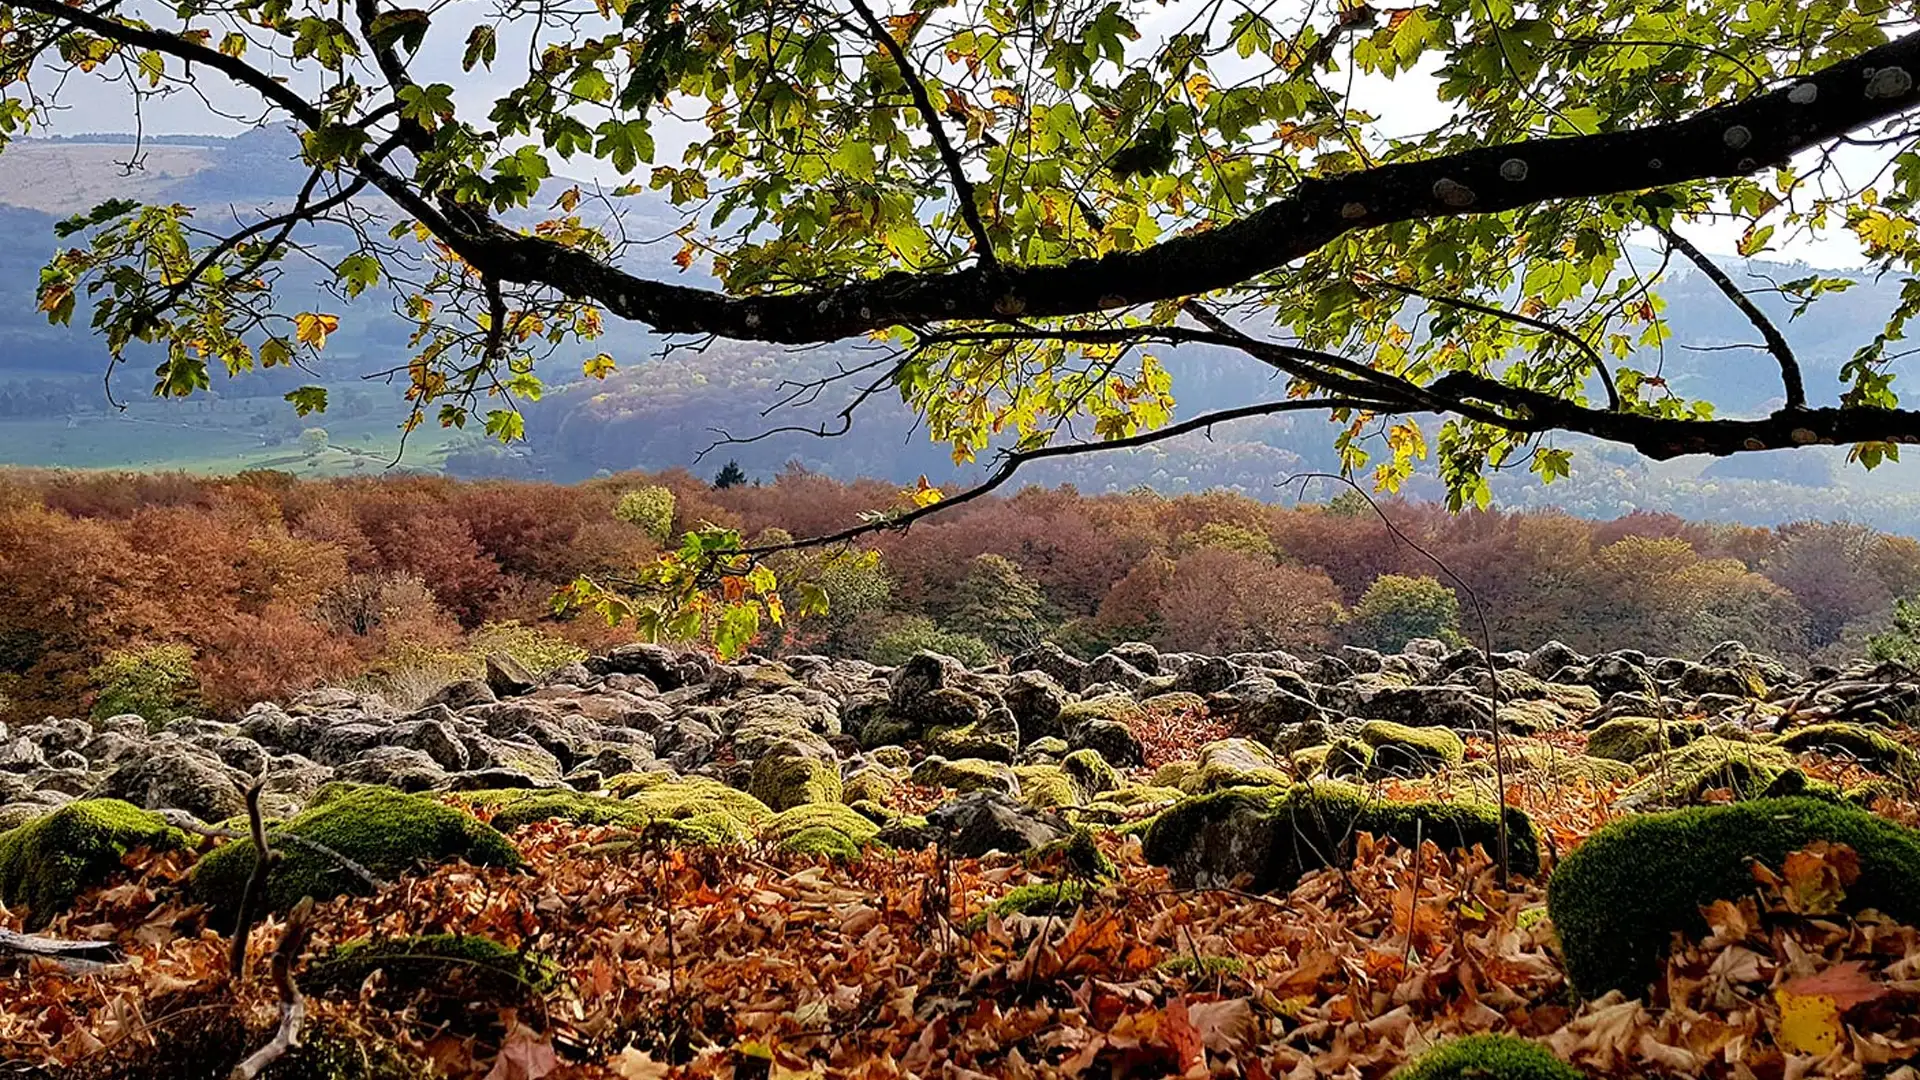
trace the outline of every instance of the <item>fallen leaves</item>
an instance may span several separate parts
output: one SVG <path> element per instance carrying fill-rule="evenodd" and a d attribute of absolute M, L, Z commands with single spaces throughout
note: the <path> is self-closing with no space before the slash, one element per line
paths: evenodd
<path fill-rule="evenodd" d="M 1383 1077 L 1445 1037 L 1492 1030 L 1534 1037 L 1593 1076 L 1682 1075 L 1724 1080 L 1893 1075 L 1920 1062 L 1920 931 L 1871 916 L 1831 918 L 1859 871 L 1847 848 L 1813 846 L 1777 868 L 1756 868 L 1756 893 L 1709 905 L 1704 936 L 1677 949 L 1649 997 L 1571 1003 L 1538 883 L 1520 879 L 1503 889 L 1488 857 L 1357 837 L 1350 869 L 1307 876 L 1285 897 L 1173 889 L 1130 840 L 1102 839 L 1121 875 L 1091 889 L 1078 910 L 1049 916 L 992 916 L 973 934 L 961 928 L 995 899 L 1058 869 L 1001 857 L 946 862 L 931 850 L 833 865 L 746 851 L 602 847 L 616 832 L 549 821 L 517 832 L 528 873 L 453 866 L 400 881 L 377 897 L 324 904 L 315 916 L 315 953 L 354 938 L 428 933 L 483 934 L 552 963 L 556 981 L 516 1009 L 478 1009 L 388 971 L 355 988 L 312 998 L 317 1021 L 434 1062 L 444 1075 L 489 1080 L 662 1080 L 669 1077 L 852 1080 L 905 1074 L 1052 1080 L 1086 1077 Z M 60 1065 L 125 1046 L 160 1055 L 178 1035 L 178 1002 L 226 999 L 223 942 L 175 900 L 182 859 L 148 856 L 129 878 L 90 896 L 56 931 L 112 938 L 130 957 L 125 967 L 87 974 L 34 968 L 26 979 L 0 980 L 0 1057 Z M 239 986 L 239 1011 L 249 1025 L 271 1024 L 271 989 L 258 977 Z M 1572 833 L 1592 810 L 1566 806 L 1558 819 Z"/>

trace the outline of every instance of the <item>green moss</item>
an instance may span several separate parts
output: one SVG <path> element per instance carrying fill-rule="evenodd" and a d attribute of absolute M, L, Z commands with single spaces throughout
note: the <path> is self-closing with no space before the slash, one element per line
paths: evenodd
<path fill-rule="evenodd" d="M 1084 903 L 1089 890 L 1085 883 L 1077 880 L 1061 880 L 1025 884 L 1012 889 L 989 905 L 987 911 L 980 912 L 970 919 L 965 928 L 970 931 L 984 927 L 988 912 L 1003 918 L 1019 915 L 1032 917 L 1069 916 Z"/>
<path fill-rule="evenodd" d="M 543 792 L 509 803 L 495 814 L 491 824 L 500 831 L 509 832 L 531 822 L 557 818 L 584 825 L 610 825 L 648 831 L 677 842 L 704 844 L 742 843 L 772 812 L 754 796 L 707 778 L 671 778 L 629 787 L 625 798 L 591 796 L 565 792 Z"/>
<path fill-rule="evenodd" d="M 1375 754 L 1371 746 L 1356 739 L 1341 738 L 1335 741 L 1328 749 L 1320 768 L 1326 776 L 1337 778 L 1367 775 L 1371 771 Z"/>
<path fill-rule="evenodd" d="M 914 767 L 912 778 L 914 783 L 929 786 L 948 788 L 962 793 L 985 789 L 1015 794 L 1018 782 L 1015 772 L 1007 765 L 975 759 L 949 760 L 938 757 L 928 757 Z"/>
<path fill-rule="evenodd" d="M 1118 868 L 1098 847 L 1093 831 L 1085 826 L 1078 826 L 1068 837 L 1050 842 L 1037 849 L 1028 856 L 1027 862 L 1030 867 L 1054 867 L 1074 877 L 1085 880 L 1109 880 L 1118 876 Z"/>
<path fill-rule="evenodd" d="M 1131 725 L 1141 722 L 1146 718 L 1145 710 L 1131 697 L 1125 694 L 1113 693 L 1066 704 L 1059 713 L 1058 723 L 1061 730 L 1071 732 L 1081 724 L 1094 719 L 1110 720 Z"/>
<path fill-rule="evenodd" d="M 1584 1080 L 1583 1073 L 1555 1057 L 1545 1046 L 1526 1039 L 1503 1034 L 1478 1034 L 1447 1040 L 1391 1075 L 1393 1080 Z"/>
<path fill-rule="evenodd" d="M 961 725 L 937 726 L 927 729 L 924 739 L 928 751 L 942 756 L 959 759 L 973 758 L 1011 763 L 1018 753 L 1017 729 L 987 720 L 982 720 Z"/>
<path fill-rule="evenodd" d="M 1267 747 L 1248 739 L 1231 738 L 1207 744 L 1200 749 L 1198 764 L 1172 784 L 1195 794 L 1236 786 L 1283 786 L 1290 782 L 1290 778 Z M 1160 777 L 1156 775 L 1155 782 L 1160 783 Z"/>
<path fill-rule="evenodd" d="M 1083 801 L 1082 793 L 1072 777 L 1061 766 L 1049 765 L 1014 766 L 1013 771 L 1019 782 L 1021 801 L 1032 807 L 1047 809 L 1077 806 Z"/>
<path fill-rule="evenodd" d="M 1698 721 L 1668 721 L 1647 717 L 1617 717 L 1602 724 L 1589 734 L 1586 751 L 1589 756 L 1629 763 L 1665 748 L 1679 748 L 1705 733 L 1705 724 Z"/>
<path fill-rule="evenodd" d="M 877 839 L 881 826 L 852 808 L 839 803 L 796 806 L 775 815 L 762 826 L 760 835 L 785 852 L 826 856 L 842 859 L 858 858 L 860 850 Z"/>
<path fill-rule="evenodd" d="M 1181 760 L 1168 762 L 1157 768 L 1149 782 L 1154 786 L 1170 788 L 1189 789 L 1188 781 L 1193 778 L 1199 768 L 1197 762 Z M 1196 785 L 1190 790 L 1198 791 L 1203 789 Z"/>
<path fill-rule="evenodd" d="M 156 815 L 114 798 L 75 801 L 0 835 L 0 900 L 10 907 L 27 909 L 30 925 L 36 927 L 69 908 L 82 891 L 99 884 L 120 867 L 125 854 L 139 847 L 166 851 L 184 845 L 185 836 Z"/>
<path fill-rule="evenodd" d="M 1912 793 L 1908 785 L 1882 778 L 1873 778 L 1846 790 L 1842 796 L 1847 802 L 1870 809 L 1879 799 L 1903 799 Z"/>
<path fill-rule="evenodd" d="M 273 832 L 306 838 L 356 862 L 374 874 L 391 880 L 422 865 L 459 859 L 482 866 L 519 866 L 521 857 L 502 836 L 463 811 L 426 798 L 377 787 L 359 787 L 332 794 L 325 801 L 278 826 Z M 305 895 L 319 900 L 364 890 L 365 884 L 334 859 L 305 846 L 287 843 L 275 845 L 284 858 L 268 877 L 265 900 L 268 909 L 286 910 Z M 194 898 L 224 912 L 236 908 L 256 858 L 251 841 L 231 841 L 201 859 L 192 872 L 191 885 Z"/>
<path fill-rule="evenodd" d="M 1168 959 L 1157 965 L 1156 970 L 1164 976 L 1202 980 L 1223 977 L 1239 977 L 1244 975 L 1247 969 L 1245 962 L 1235 957 L 1201 956 L 1197 959 L 1191 954 L 1182 954 Z"/>
<path fill-rule="evenodd" d="M 1234 788 L 1186 800 L 1157 816 L 1142 838 L 1147 861 L 1172 868 L 1176 880 L 1227 879 L 1243 871 L 1253 875 L 1255 889 L 1287 888 L 1308 870 L 1343 864 L 1351 857 L 1352 838 L 1363 831 L 1410 845 L 1418 838 L 1446 848 L 1482 847 L 1490 853 L 1497 851 L 1499 820 L 1495 807 L 1473 802 L 1382 803 L 1357 786 L 1336 782 L 1317 782 L 1289 788 Z M 1539 872 L 1538 842 L 1529 818 L 1519 809 L 1506 810 L 1510 867 L 1519 875 Z"/>
<path fill-rule="evenodd" d="M 1782 775 L 1796 766 L 1791 754 L 1777 746 L 1732 740 L 1707 734 L 1670 753 L 1644 758 L 1638 766 L 1645 775 L 1622 793 L 1622 802 L 1629 806 L 1678 805 L 1698 800 L 1705 791 L 1729 787 L 1738 799 L 1762 796 Z"/>
<path fill-rule="evenodd" d="M 1573 717 L 1553 701 L 1534 699 L 1506 702 L 1498 707 L 1497 715 L 1504 731 L 1524 735 L 1568 727 Z"/>
<path fill-rule="evenodd" d="M 898 797 L 902 786 L 900 781 L 887 770 L 879 767 L 867 767 L 857 771 L 843 781 L 841 800 L 849 805 L 866 802 L 884 805 L 894 802 Z"/>
<path fill-rule="evenodd" d="M 386 971 L 390 986 L 403 989 L 429 987 L 442 994 L 452 987 L 468 1001 L 483 1001 L 497 1006 L 511 1004 L 548 989 L 555 981 L 556 969 L 550 961 L 517 951 L 483 935 L 436 934 L 420 936 L 379 939 L 361 939 L 343 944 L 325 958 L 313 962 L 303 980 L 313 991 L 353 991 L 378 969 Z"/>
<path fill-rule="evenodd" d="M 1079 788 L 1084 797 L 1089 798 L 1117 788 L 1124 782 L 1121 774 L 1096 751 L 1090 748 L 1084 748 L 1067 754 L 1060 765 Z"/>
<path fill-rule="evenodd" d="M 1459 764 L 1464 758 L 1465 744 L 1459 735 L 1444 727 L 1417 728 L 1387 721 L 1371 720 L 1362 725 L 1357 738 L 1373 749 L 1373 756 L 1366 773 L 1372 777 L 1426 775 L 1446 766 Z"/>
<path fill-rule="evenodd" d="M 1514 771 L 1542 775 L 1554 784 L 1585 780 L 1603 784 L 1631 782 L 1638 774 L 1630 764 L 1615 760 L 1570 753 L 1551 744 L 1529 740 L 1514 740 L 1506 744 L 1509 766 Z"/>
<path fill-rule="evenodd" d="M 1792 731 L 1775 744 L 1793 752 L 1813 751 L 1856 759 L 1869 767 L 1900 779 L 1920 779 L 1920 755 L 1883 734 L 1863 725 L 1848 723 L 1831 723 L 1814 725 Z"/>
<path fill-rule="evenodd" d="M 747 792 L 775 812 L 806 804 L 841 802 L 843 794 L 843 784 L 836 766 L 810 757 L 779 755 L 763 757 L 754 763 Z"/>
<path fill-rule="evenodd" d="M 1819 840 L 1849 844 L 1859 855 L 1862 873 L 1845 900 L 1849 909 L 1875 908 L 1905 923 L 1920 919 L 1920 835 L 1862 810 L 1818 799 L 1792 798 L 1692 808 L 1625 819 L 1606 826 L 1563 860 L 1550 882 L 1548 904 L 1574 985 L 1592 997 L 1616 988 L 1634 997 L 1656 976 L 1674 931 L 1696 936 L 1707 930 L 1699 908 L 1715 900 L 1741 896 L 1752 890 L 1750 859 L 1778 869 L 1787 855 Z"/>

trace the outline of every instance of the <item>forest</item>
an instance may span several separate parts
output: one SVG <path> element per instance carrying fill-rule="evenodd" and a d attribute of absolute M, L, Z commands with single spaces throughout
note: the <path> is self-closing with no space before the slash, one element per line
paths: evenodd
<path fill-rule="evenodd" d="M 1554 512 L 1451 514 L 1432 504 L 1368 500 L 1333 486 L 1324 502 L 1282 507 L 1233 494 L 1083 496 L 1070 488 L 1028 488 L 1008 497 L 984 499 L 852 548 L 774 557 L 788 584 L 818 583 L 830 599 L 825 614 L 796 618 L 753 643 L 761 655 L 820 652 L 893 664 L 927 646 L 980 666 L 1050 639 L 1085 659 L 1132 640 L 1179 652 L 1319 651 L 1346 643 L 1394 651 L 1416 636 L 1523 649 L 1556 639 L 1584 652 L 1633 647 L 1656 655 L 1698 655 L 1729 639 L 1800 664 L 1853 660 L 1892 625 L 1895 603 L 1920 594 L 1920 542 L 1843 522 L 1799 522 L 1770 529 L 1694 522 L 1643 512 L 1599 523 Z M 792 467 L 764 480 L 720 487 L 684 471 L 621 475 L 574 485 L 420 477 L 302 481 L 267 471 L 217 479 L 174 474 L 8 473 L 0 485 L 0 567 L 11 593 L 0 614 L 6 716 L 19 719 L 94 709 L 135 657 L 173 657 L 176 663 L 133 667 L 188 696 L 165 708 L 225 716 L 320 685 L 357 682 L 419 697 L 509 642 L 548 662 L 551 651 L 606 646 L 632 636 L 588 613 L 554 617 L 552 596 L 581 575 L 617 576 L 658 556 L 672 537 L 707 524 L 757 537 L 824 535 L 898 502 L 902 494 L 885 481 L 840 482 Z"/>

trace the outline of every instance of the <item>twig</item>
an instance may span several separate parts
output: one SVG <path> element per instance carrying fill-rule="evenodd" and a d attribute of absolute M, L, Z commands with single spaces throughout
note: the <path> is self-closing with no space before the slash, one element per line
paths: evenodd
<path fill-rule="evenodd" d="M 255 852 L 254 864 L 241 895 L 236 925 L 232 936 L 229 961 L 229 977 L 236 982 L 244 978 L 250 929 L 272 866 L 280 857 L 268 844 L 264 819 L 259 804 L 264 781 L 256 780 L 245 791 L 245 800 Z"/>
<path fill-rule="evenodd" d="M 1672 246 L 1688 259 L 1719 289 L 1762 335 L 1768 350 L 1779 364 L 1788 409 L 1804 409 L 1807 405 L 1802 374 L 1796 357 L 1781 331 L 1753 302 L 1726 273 L 1697 247 L 1668 226 L 1655 222 L 1654 227 Z"/>
<path fill-rule="evenodd" d="M 978 210 L 974 185 L 965 172 L 964 163 L 950 140 L 940 119 L 940 114 L 904 48 L 864 0 L 850 0 L 877 42 L 894 62 L 928 128 L 929 133 L 953 185 L 958 210 L 974 239 L 981 264 L 991 272 L 1000 267 L 989 235 Z"/>
<path fill-rule="evenodd" d="M 1402 961 L 1402 972 L 1403 978 L 1411 969 L 1411 959 L 1413 951 L 1413 939 L 1417 917 L 1417 908 L 1421 885 L 1421 877 L 1423 866 L 1423 832 L 1424 818 L 1415 817 L 1416 835 L 1413 851 L 1414 873 L 1409 910 L 1409 918 Z"/>
<path fill-rule="evenodd" d="M 1478 595 L 1466 582 L 1439 558 L 1404 534 L 1364 490 L 1350 478 L 1334 474 L 1310 472 L 1292 475 L 1282 482 L 1282 487 L 1296 480 L 1324 479 L 1345 485 L 1365 500 L 1394 540 L 1407 545 L 1434 565 L 1453 585 L 1466 594 L 1474 610 L 1481 632 L 1481 658 L 1490 681 L 1489 719 L 1496 775 L 1496 836 L 1498 848 L 1496 859 L 1500 889 L 1508 890 L 1510 879 L 1510 852 L 1506 810 L 1507 772 L 1504 746 L 1498 712 L 1502 691 L 1497 669 L 1494 664 L 1490 624 Z"/>
<path fill-rule="evenodd" d="M 293 978 L 293 968 L 308 932 L 313 903 L 312 897 L 304 897 L 290 913 L 280 942 L 272 958 L 271 972 L 281 1000 L 281 1019 L 273 1039 L 235 1066 L 228 1080 L 252 1080 L 289 1050 L 299 1047 L 301 1030 L 306 1014 L 306 1003 Z"/>
<path fill-rule="evenodd" d="M 268 834 L 284 844 L 301 847 L 331 859 L 376 891 L 386 888 L 388 883 L 358 862 L 327 846 L 298 835 L 277 830 Z M 216 839 L 239 840 L 251 839 L 250 834 L 204 825 L 183 811 L 164 809 L 156 812 L 172 826 L 197 835 Z"/>

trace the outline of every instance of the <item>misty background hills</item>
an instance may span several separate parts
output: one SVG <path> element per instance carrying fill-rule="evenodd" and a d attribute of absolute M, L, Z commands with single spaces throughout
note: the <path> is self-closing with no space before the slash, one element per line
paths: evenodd
<path fill-rule="evenodd" d="M 872 358 L 858 342 L 808 350 L 732 342 L 662 354 L 662 340 L 637 326 L 615 322 L 594 346 L 561 352 L 537 369 L 550 388 L 543 400 L 526 405 L 527 443 L 506 449 L 466 433 L 421 429 L 402 450 L 397 426 L 404 412 L 401 386 L 365 376 L 403 362 L 410 327 L 372 293 L 348 305 L 288 272 L 279 301 L 343 316 L 315 372 L 280 370 L 215 379 L 213 393 L 183 403 L 149 397 L 151 360 L 133 358 L 105 385 L 106 352 L 78 315 L 73 328 L 49 326 L 32 300 L 39 270 L 56 248 L 55 222 L 114 196 L 187 204 L 208 223 L 289 202 L 306 177 L 292 134 L 265 128 L 236 137 L 148 136 L 137 149 L 129 136 L 107 135 L 16 141 L 0 157 L 0 461 L 25 466 L 229 471 L 267 467 L 308 475 L 376 472 L 390 468 L 571 481 L 610 471 L 686 467 L 708 476 L 733 458 L 752 476 L 764 477 L 792 462 L 829 475 L 965 483 L 983 470 L 955 467 L 945 447 L 930 442 L 895 396 L 868 401 L 849 434 L 831 440 L 790 433 L 700 453 L 727 433 L 747 437 L 775 425 L 817 426 L 840 410 L 856 387 L 836 383 L 805 408 L 766 412 L 790 387 Z M 1575 476 L 1545 488 L 1524 473 L 1496 478 L 1496 500 L 1512 508 L 1554 506 L 1603 518 L 1639 509 L 1762 525 L 1804 518 L 1845 518 L 1920 536 L 1920 460 L 1864 472 L 1830 448 L 1651 464 L 1628 451 L 1572 438 Z M 1336 468 L 1327 421 L 1303 416 L 1244 422 L 1136 451 L 1104 453 L 1023 472 L 1029 483 L 1072 483 L 1088 493 L 1148 486 L 1168 494 L 1222 487 L 1273 501 L 1299 495 L 1280 483 L 1291 474 Z M 1661 289 L 1674 336 L 1661 355 L 1637 355 L 1632 366 L 1660 372 L 1681 395 L 1710 397 L 1724 416 L 1753 415 L 1778 407 L 1779 387 L 1772 359 L 1758 349 L 1702 352 L 1682 348 L 1752 342 L 1758 335 L 1703 277 L 1689 269 L 1673 269 Z M 1866 281 L 1790 322 L 1777 296 L 1755 297 L 1785 326 L 1816 402 L 1837 396 L 1840 365 L 1872 334 L 1896 300 L 1897 283 Z M 1205 348 L 1164 351 L 1182 417 L 1280 394 L 1269 369 L 1239 354 Z M 315 381 L 328 385 L 332 405 L 322 417 L 296 418 L 281 395 Z M 1757 263 L 1729 266 L 1736 279 L 1756 287 L 1806 273 L 1806 267 Z M 635 236 L 671 231 L 665 209 L 635 198 L 629 222 Z M 629 268 L 672 276 L 671 244 L 636 248 Z M 621 365 L 605 382 L 582 379 L 579 360 L 603 349 Z M 1438 481 L 1419 476 L 1407 494 L 1437 498 Z"/>

